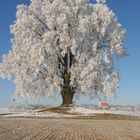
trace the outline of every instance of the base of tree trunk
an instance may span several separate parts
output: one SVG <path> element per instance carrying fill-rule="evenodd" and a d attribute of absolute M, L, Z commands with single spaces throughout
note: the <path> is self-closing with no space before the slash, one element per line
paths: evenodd
<path fill-rule="evenodd" d="M 73 96 L 75 95 L 71 92 L 63 92 L 62 94 L 61 92 L 62 98 L 62 105 L 60 106 L 67 107 L 72 107 L 73 105 Z"/>
<path fill-rule="evenodd" d="M 61 107 L 74 107 L 74 104 L 61 104 L 60 108 Z"/>

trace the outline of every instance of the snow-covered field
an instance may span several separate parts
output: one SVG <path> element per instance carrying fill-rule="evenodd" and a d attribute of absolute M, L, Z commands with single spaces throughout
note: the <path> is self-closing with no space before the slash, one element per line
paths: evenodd
<path fill-rule="evenodd" d="M 140 111 L 133 111 L 129 110 L 131 111 L 127 110 L 129 111 L 123 110 L 117 110 L 111 109 L 107 110 L 99 109 L 92 109 L 81 107 L 75 107 L 77 108 L 73 108 L 68 112 L 73 113 L 86 115 L 90 115 L 103 114 L 115 114 L 124 115 L 135 116 L 139 116 L 140 118 Z"/>
<path fill-rule="evenodd" d="M 0 108 L 0 115 L 3 114 L 7 114 L 11 113 L 10 109 L 8 108 Z"/>
<path fill-rule="evenodd" d="M 95 116 L 99 114 L 114 114 L 123 115 L 132 116 L 136 116 L 140 117 L 140 111 L 138 110 L 128 110 L 120 108 L 119 109 L 117 108 L 111 108 L 108 110 L 99 109 L 94 107 L 93 108 L 91 107 L 72 107 L 68 110 L 68 114 L 56 113 L 47 111 L 43 112 L 37 112 L 41 109 L 29 108 L 30 107 L 26 108 L 24 106 L 24 110 L 22 107 L 21 110 L 18 106 L 18 108 L 0 108 L 0 115 L 4 117 L 15 117 L 13 116 L 18 117 L 16 116 L 20 117 L 24 116 L 24 117 L 28 116 L 33 117 L 54 117 L 59 118 L 64 117 L 68 118 L 66 117 L 71 117 L 88 116 Z"/>
<path fill-rule="evenodd" d="M 38 110 L 32 110 L 24 108 L 24 112 L 20 112 L 19 106 L 18 109 L 14 108 L 10 109 L 6 108 L 1 108 L 0 111 L 0 140 L 13 140 L 17 139 L 18 140 L 23 139 L 30 140 L 28 139 L 43 140 L 45 139 L 50 140 L 87 140 L 93 140 L 93 138 L 99 140 L 139 140 L 140 136 L 140 119 L 136 117 L 128 117 L 131 116 L 140 116 L 140 111 L 128 110 L 117 109 L 117 110 L 113 108 L 109 110 L 100 110 L 94 107 L 73 107 L 69 109 L 68 114 L 56 113 L 47 111 L 43 112 L 38 112 Z M 109 115 L 108 120 L 103 113 L 114 114 L 129 115 L 127 116 L 119 116 L 116 118 L 117 115 Z M 8 115 L 1 115 L 6 114 Z"/>
<path fill-rule="evenodd" d="M 27 110 L 22 111 L 24 110 L 18 110 L 15 108 L 16 109 L 12 108 L 14 109 L 8 108 L 0 108 L 0 115 L 7 115 L 11 114 L 9 115 L 14 114 L 21 114 L 25 112 L 27 112 Z"/>

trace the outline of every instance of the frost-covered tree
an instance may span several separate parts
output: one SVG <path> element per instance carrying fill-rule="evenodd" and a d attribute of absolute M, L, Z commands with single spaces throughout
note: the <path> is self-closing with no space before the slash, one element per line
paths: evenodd
<path fill-rule="evenodd" d="M 0 71 L 1 77 L 6 78 L 13 81 L 16 86 L 16 89 L 14 97 L 15 99 L 29 97 L 34 97 L 39 99 L 48 95 L 48 97 L 54 97 L 57 93 L 61 95 L 63 101 L 62 105 L 67 105 L 72 104 L 72 102 L 74 95 L 77 97 L 82 94 L 92 97 L 97 97 L 104 96 L 108 98 L 112 98 L 115 95 L 119 80 L 119 74 L 114 62 L 114 59 L 125 55 L 127 51 L 123 46 L 125 31 L 117 21 L 115 14 L 109 9 L 105 3 L 105 0 L 97 0 L 96 4 L 89 3 L 88 0 L 31 0 L 30 6 L 22 5 L 17 6 L 16 20 L 11 27 L 11 33 L 13 34 L 11 51 L 3 57 L 3 62 L 0 66 Z"/>

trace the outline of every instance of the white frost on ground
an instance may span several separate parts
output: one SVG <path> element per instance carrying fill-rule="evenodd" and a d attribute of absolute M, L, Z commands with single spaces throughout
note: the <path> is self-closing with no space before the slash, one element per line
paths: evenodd
<path fill-rule="evenodd" d="M 37 117 L 42 118 L 40 117 L 44 118 L 42 117 L 53 118 L 64 118 L 62 117 L 67 118 L 74 118 L 72 117 L 76 118 L 74 117 L 79 117 L 79 115 L 71 115 L 70 113 L 70 115 L 58 113 L 48 112 L 37 112 L 33 111 L 35 112 L 32 112 L 28 113 L 30 112 L 26 113 L 28 112 L 16 114 L 5 115 L 2 117 Z"/>
<path fill-rule="evenodd" d="M 74 107 L 76 108 L 72 108 L 69 112 L 70 113 L 82 114 L 86 115 L 86 114 L 90 115 L 103 114 L 107 113 L 108 114 L 116 114 L 125 115 L 136 116 L 140 116 L 140 111 L 130 111 L 120 110 L 116 110 L 108 109 L 110 110 L 96 109 L 91 109 L 80 107 Z"/>
<path fill-rule="evenodd" d="M 0 108 L 0 114 L 8 114 L 12 112 L 8 109 L 10 108 Z"/>
<path fill-rule="evenodd" d="M 90 109 L 92 108 L 80 107 L 71 107 L 71 109 L 67 112 L 72 114 L 65 114 L 49 112 L 38 112 L 38 110 L 33 110 L 22 112 L 13 112 L 9 110 L 11 109 L 5 108 L 0 108 L 0 115 L 4 117 L 51 117 L 60 118 L 65 117 L 69 118 L 83 116 L 96 116 L 98 114 L 117 114 L 124 115 L 135 116 L 139 116 L 140 118 L 140 111 L 134 111 L 118 110 L 114 110 L 113 108 L 108 110 L 104 110 L 96 108 Z M 6 115 L 1 115 L 4 114 Z"/>

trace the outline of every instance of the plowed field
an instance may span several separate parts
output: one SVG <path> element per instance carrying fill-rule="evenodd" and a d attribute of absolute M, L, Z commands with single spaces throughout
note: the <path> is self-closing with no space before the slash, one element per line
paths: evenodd
<path fill-rule="evenodd" d="M 137 121 L 133 120 L 103 120 L 83 119 L 59 119 L 53 118 L 55 119 L 41 118 L 0 118 L 0 140 L 140 140 L 140 122 L 138 119 Z"/>

